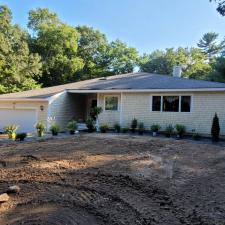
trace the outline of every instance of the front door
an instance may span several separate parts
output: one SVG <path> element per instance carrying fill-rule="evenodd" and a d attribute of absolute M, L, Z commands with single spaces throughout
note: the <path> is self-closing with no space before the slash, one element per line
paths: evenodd
<path fill-rule="evenodd" d="M 87 116 L 88 119 L 90 116 L 90 112 L 92 108 L 97 107 L 97 99 L 93 98 L 89 99 L 88 101 Z"/>

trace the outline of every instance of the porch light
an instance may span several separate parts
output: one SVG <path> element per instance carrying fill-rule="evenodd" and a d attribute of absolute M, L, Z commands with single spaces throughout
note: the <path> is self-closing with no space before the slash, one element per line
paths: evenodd
<path fill-rule="evenodd" d="M 42 104 L 40 107 L 41 112 L 42 111 L 44 110 L 44 106 Z"/>

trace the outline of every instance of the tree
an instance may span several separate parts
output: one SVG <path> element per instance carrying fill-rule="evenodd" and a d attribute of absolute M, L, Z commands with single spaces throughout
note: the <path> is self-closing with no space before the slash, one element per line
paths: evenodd
<path fill-rule="evenodd" d="M 138 60 L 138 53 L 136 49 L 131 47 L 129 47 L 124 43 L 119 40 L 117 40 L 112 42 L 111 42 L 109 46 L 107 55 L 105 56 L 108 58 L 109 62 L 109 71 L 113 74 L 117 74 L 128 73 L 133 72 Z"/>
<path fill-rule="evenodd" d="M 84 65 L 83 70 L 77 73 L 78 77 L 78 79 L 89 79 L 95 77 L 105 76 L 107 72 L 108 68 L 109 60 L 107 56 L 107 52 L 108 46 L 109 44 L 105 35 L 99 31 L 87 26 L 77 26 L 76 28 L 80 35 L 78 41 L 78 56 L 83 59 Z"/>
<path fill-rule="evenodd" d="M 9 8 L 5 6 L 0 6 L 0 93 L 16 92 L 19 91 L 27 90 L 39 87 L 35 79 L 40 76 L 41 72 L 41 66 L 40 57 L 36 54 L 31 54 L 29 50 L 28 43 L 28 34 L 17 25 L 12 25 L 12 14 Z"/>
<path fill-rule="evenodd" d="M 222 49 L 224 44 L 223 42 L 219 43 L 218 42 L 218 34 L 213 32 L 209 32 L 209 33 L 204 34 L 202 38 L 200 40 L 197 45 L 202 51 L 204 53 L 207 55 L 209 59 L 211 59 L 215 57 L 220 53 Z"/>
<path fill-rule="evenodd" d="M 216 113 L 215 114 L 215 115 L 213 119 L 211 131 L 212 141 L 214 142 L 218 142 L 219 140 L 220 130 L 219 119 Z"/>
<path fill-rule="evenodd" d="M 198 79 L 208 79 L 207 76 L 211 71 L 211 67 L 206 61 L 206 57 L 199 49 L 195 48 L 181 48 L 176 49 L 171 48 L 164 50 L 166 51 L 161 51 L 157 50 L 150 54 L 151 55 L 146 55 L 146 54 L 141 57 L 139 61 L 140 71 L 154 73 L 171 75 L 175 65 L 183 65 L 183 76 Z"/>
<path fill-rule="evenodd" d="M 217 3 L 218 4 L 217 9 L 218 12 L 223 16 L 225 16 L 225 0 L 210 0 L 211 3 L 212 1 Z"/>
<path fill-rule="evenodd" d="M 83 60 L 79 57 L 77 55 L 78 42 L 79 34 L 75 28 L 66 24 L 61 22 L 58 18 L 56 14 L 50 12 L 46 9 L 39 9 L 35 10 L 31 10 L 29 13 L 29 28 L 33 29 L 35 33 L 30 39 L 30 47 L 33 53 L 37 53 L 41 56 L 43 65 L 43 75 L 37 80 L 45 86 L 52 86 L 66 83 L 75 81 L 76 77 L 75 73 L 83 69 Z"/>

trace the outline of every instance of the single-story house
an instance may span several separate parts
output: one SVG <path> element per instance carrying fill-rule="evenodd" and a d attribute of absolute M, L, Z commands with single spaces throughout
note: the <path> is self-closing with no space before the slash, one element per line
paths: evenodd
<path fill-rule="evenodd" d="M 39 121 L 43 122 L 48 126 L 53 121 L 60 125 L 61 129 L 65 131 L 68 121 L 74 119 L 80 122 L 85 122 L 89 115 L 90 109 L 95 106 L 101 106 L 103 110 L 99 117 L 99 124 L 106 123 L 111 126 L 118 122 L 122 127 L 129 126 L 133 118 L 137 118 L 139 122 L 143 122 L 146 128 L 157 122 L 164 130 L 167 125 L 184 124 L 189 132 L 194 130 L 201 134 L 210 134 L 212 121 L 214 115 L 216 112 L 220 120 L 221 134 L 225 136 L 225 84 L 221 83 L 195 80 L 180 77 L 180 73 L 175 71 L 173 76 L 144 73 L 133 73 L 93 79 L 57 86 L 16 93 L 6 94 L 0 95 L 0 128 L 10 124 L 18 124 L 20 132 L 35 132 L 34 124 Z"/>

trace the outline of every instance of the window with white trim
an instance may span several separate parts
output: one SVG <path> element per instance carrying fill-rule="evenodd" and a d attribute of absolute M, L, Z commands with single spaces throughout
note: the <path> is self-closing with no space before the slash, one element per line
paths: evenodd
<path fill-rule="evenodd" d="M 167 95 L 169 96 L 152 96 L 152 111 L 157 112 L 191 112 L 191 103 L 192 99 L 191 96 L 173 96 Z"/>
<path fill-rule="evenodd" d="M 105 99 L 105 110 L 113 111 L 117 111 L 118 109 L 118 96 L 106 96 Z"/>

